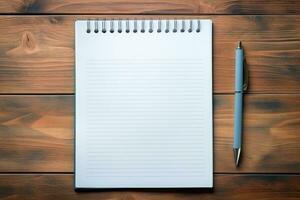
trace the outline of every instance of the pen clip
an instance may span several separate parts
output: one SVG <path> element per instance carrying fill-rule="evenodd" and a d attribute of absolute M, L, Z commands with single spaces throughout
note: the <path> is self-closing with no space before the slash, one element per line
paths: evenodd
<path fill-rule="evenodd" d="M 243 91 L 247 91 L 248 87 L 249 77 L 249 75 L 248 69 L 245 57 L 243 63 L 244 70 L 243 70 L 244 72 L 243 77 L 244 75 L 243 81 L 244 79 L 243 87 Z"/>

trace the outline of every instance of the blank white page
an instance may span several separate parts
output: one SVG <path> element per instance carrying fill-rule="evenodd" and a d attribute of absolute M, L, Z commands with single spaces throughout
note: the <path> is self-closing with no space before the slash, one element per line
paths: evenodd
<path fill-rule="evenodd" d="M 179 188 L 212 187 L 213 178 L 212 147 L 212 22 L 208 20 L 136 20 L 76 21 L 76 109 L 75 188 Z"/>

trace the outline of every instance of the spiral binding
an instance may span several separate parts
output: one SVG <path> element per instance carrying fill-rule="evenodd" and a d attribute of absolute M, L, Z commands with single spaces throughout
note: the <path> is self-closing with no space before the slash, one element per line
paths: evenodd
<path fill-rule="evenodd" d="M 176 19 L 172 20 L 87 20 L 87 27 L 86 32 L 89 33 L 116 33 L 114 32 L 120 33 L 124 32 L 129 34 L 130 32 L 135 33 L 139 32 L 143 33 L 147 32 L 151 33 L 155 32 L 159 33 L 163 32 L 167 33 L 172 32 L 174 33 L 181 32 L 181 33 L 186 32 L 190 33 L 195 32 L 199 33 L 201 30 L 201 21 L 193 19 L 188 20 L 188 19 Z"/>

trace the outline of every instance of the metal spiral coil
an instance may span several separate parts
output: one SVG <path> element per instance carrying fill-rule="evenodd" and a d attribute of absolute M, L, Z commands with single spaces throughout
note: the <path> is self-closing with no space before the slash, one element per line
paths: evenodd
<path fill-rule="evenodd" d="M 136 32 L 144 33 L 148 32 L 149 33 L 159 33 L 163 32 L 168 33 L 171 31 L 174 33 L 181 32 L 181 33 L 186 32 L 190 33 L 194 32 L 198 33 L 201 32 L 201 24 L 200 20 L 177 19 L 171 20 L 159 20 L 161 19 L 155 20 L 152 19 L 148 20 L 138 20 L 136 19 L 132 20 L 126 19 L 128 20 L 92 20 L 88 19 L 87 22 L 87 26 L 86 33 L 108 33 L 123 33 L 121 32 L 128 33 L 138 33 Z"/>

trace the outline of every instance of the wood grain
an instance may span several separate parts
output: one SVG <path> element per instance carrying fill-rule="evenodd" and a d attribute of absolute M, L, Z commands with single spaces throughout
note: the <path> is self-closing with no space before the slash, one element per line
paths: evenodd
<path fill-rule="evenodd" d="M 7 1 L 0 1 L 0 12 L 3 13 L 44 13 L 84 13 L 88 14 L 92 13 L 121 14 L 181 14 L 300 14 L 300 2 L 297 0 L 274 0 L 270 1 L 252 0 L 242 0 L 238 1 L 234 0 L 184 0 L 186 1 L 178 0 L 147 0 L 146 2 L 142 0 L 109 0 L 111 1 L 103 0 L 59 0 L 61 1 L 53 0 L 22 0 L 24 1 L 16 0 L 11 0 Z"/>
<path fill-rule="evenodd" d="M 300 93 L 300 16 L 202 16 L 202 18 L 212 18 L 214 25 L 214 93 L 233 93 L 234 89 L 234 49 L 238 40 L 242 40 L 245 48 L 250 77 L 250 82 L 249 93 Z M 0 16 L 0 85 L 0 93 L 73 93 L 74 55 L 74 20 L 81 19 L 91 18 L 91 16 Z M 124 16 L 121 18 L 143 18 L 143 16 Z M 116 18 L 116 16 L 104 16 L 107 18 Z M 165 18 L 173 18 L 171 15 Z"/>
<path fill-rule="evenodd" d="M 233 132 L 233 95 L 215 95 L 214 100 L 214 171 L 220 173 L 235 172 L 262 173 L 299 173 L 300 167 L 300 136 L 299 132 L 300 128 L 300 95 L 259 95 L 247 95 L 245 101 L 245 121 L 243 155 L 242 163 L 239 169 L 235 169 L 232 152 Z M 0 172 L 73 172 L 73 95 L 51 96 L 45 95 L 39 96 L 29 95 L 15 96 L 0 96 Z"/>
<path fill-rule="evenodd" d="M 214 150 L 215 170 L 218 172 L 251 172 L 270 173 L 268 172 L 296 173 L 300 173 L 300 136 L 299 132 L 300 128 L 300 95 L 246 95 L 244 106 L 244 120 L 243 143 L 242 158 L 240 168 L 236 169 L 232 162 L 232 155 L 233 129 L 234 125 L 233 121 L 234 117 L 234 96 L 228 95 L 216 95 L 214 99 Z"/>
<path fill-rule="evenodd" d="M 35 172 L 33 171 L 53 172 L 58 171 L 62 172 L 71 171 L 73 166 L 72 160 L 73 152 L 73 98 L 68 96 L 0 96 L 0 103 L 0 164 L 1 171 L 19 172 L 22 171 Z"/>
<path fill-rule="evenodd" d="M 121 190 L 94 192 L 86 192 L 76 193 L 73 189 L 73 175 L 24 175 L 20 176 L 16 175 L 0 175 L 0 200 L 29 199 L 42 199 L 47 200 L 60 199 L 67 200 L 71 199 L 90 200 L 94 199 L 109 200 L 159 200 L 163 199 L 170 200 L 196 200 L 200 199 L 209 200 L 229 199 L 234 200 L 257 199 L 288 200 L 295 200 L 300 198 L 300 176 L 264 175 L 215 175 L 214 180 L 214 191 L 194 190 L 187 189 L 183 190 L 153 190 Z"/>

